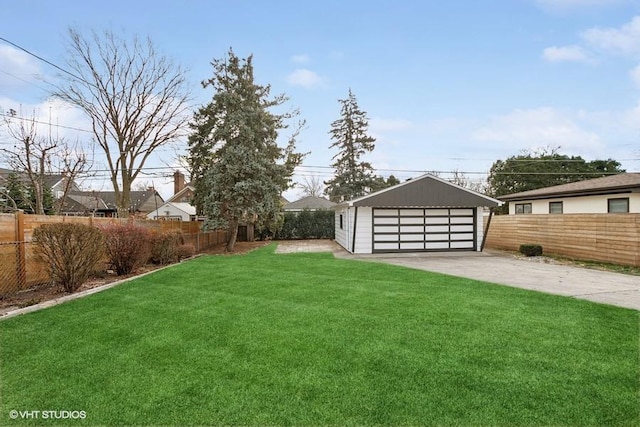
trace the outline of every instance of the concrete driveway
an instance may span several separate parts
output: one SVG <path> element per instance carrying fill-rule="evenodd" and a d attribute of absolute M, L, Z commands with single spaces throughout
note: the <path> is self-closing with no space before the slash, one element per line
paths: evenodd
<path fill-rule="evenodd" d="M 290 242 L 278 242 L 278 253 L 332 251 L 336 257 L 386 263 L 463 277 L 548 293 L 571 297 L 640 310 L 640 277 L 555 263 L 545 258 L 517 258 L 510 254 L 497 251 L 441 253 L 392 254 L 353 255 L 349 253 L 332 241 L 294 241 Z"/>

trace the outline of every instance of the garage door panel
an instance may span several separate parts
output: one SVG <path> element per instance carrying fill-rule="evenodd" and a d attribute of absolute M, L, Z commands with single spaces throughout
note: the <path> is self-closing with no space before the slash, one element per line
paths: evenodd
<path fill-rule="evenodd" d="M 397 234 L 376 234 L 375 239 L 375 241 L 386 241 L 384 242 L 393 241 L 398 241 L 399 235 Z"/>
<path fill-rule="evenodd" d="M 474 222 L 474 218 L 472 217 L 451 217 L 450 219 L 450 223 L 453 224 L 473 224 Z"/>
<path fill-rule="evenodd" d="M 425 236 L 425 240 L 428 241 L 448 241 L 449 239 L 449 234 L 426 234 Z"/>
<path fill-rule="evenodd" d="M 387 216 L 392 216 L 397 217 L 398 215 L 398 209 L 375 209 L 374 216 L 378 217 Z"/>
<path fill-rule="evenodd" d="M 450 212 L 451 216 L 473 216 L 474 214 L 473 209 L 462 209 L 459 208 L 455 209 L 451 209 Z"/>
<path fill-rule="evenodd" d="M 400 216 L 408 216 L 423 217 L 424 213 L 424 209 L 401 209 L 399 210 Z"/>
<path fill-rule="evenodd" d="M 396 217 L 378 217 L 374 218 L 374 224 L 377 225 L 389 224 L 393 224 L 397 225 L 398 223 L 398 218 Z"/>
<path fill-rule="evenodd" d="M 471 225 L 452 225 L 451 228 L 451 232 L 472 232 L 474 231 L 474 227 L 471 223 Z"/>
<path fill-rule="evenodd" d="M 447 217 L 425 217 L 425 222 L 427 225 L 436 224 L 449 224 L 449 218 Z"/>
<path fill-rule="evenodd" d="M 425 216 L 449 216 L 449 209 L 426 209 L 425 212 Z"/>
<path fill-rule="evenodd" d="M 438 232 L 444 232 L 448 233 L 449 231 L 449 225 L 428 225 L 424 228 L 427 233 Z"/>
<path fill-rule="evenodd" d="M 400 250 L 421 250 L 425 249 L 425 243 L 423 242 L 401 242 L 400 246 Z"/>
<path fill-rule="evenodd" d="M 475 250 L 476 217 L 474 209 L 460 208 L 390 208 L 379 209 L 373 208 L 373 250 L 378 252 L 464 250 Z"/>
<path fill-rule="evenodd" d="M 474 243 L 471 241 L 461 241 L 457 242 L 452 240 L 451 244 L 451 248 L 454 249 L 471 249 L 471 251 L 474 247 Z"/>
<path fill-rule="evenodd" d="M 424 233 L 424 226 L 420 225 L 417 225 L 409 226 L 404 225 L 400 227 L 400 232 L 403 233 Z"/>
<path fill-rule="evenodd" d="M 452 233 L 450 236 L 451 241 L 456 240 L 473 240 L 473 233 Z"/>
<path fill-rule="evenodd" d="M 374 250 L 398 250 L 399 246 L 398 243 L 383 243 L 375 242 L 374 245 Z"/>
<path fill-rule="evenodd" d="M 398 226 L 396 225 L 389 226 L 381 225 L 375 225 L 374 228 L 374 233 L 389 233 L 389 232 L 393 233 L 397 233 L 398 231 Z"/>
<path fill-rule="evenodd" d="M 426 249 L 437 250 L 449 249 L 449 242 L 426 242 Z"/>
<path fill-rule="evenodd" d="M 401 217 L 400 219 L 400 223 L 403 224 L 424 224 L 424 217 Z"/>
<path fill-rule="evenodd" d="M 421 234 L 401 234 L 400 237 L 400 241 L 410 241 L 423 242 L 424 240 L 424 233 L 419 233 Z"/>

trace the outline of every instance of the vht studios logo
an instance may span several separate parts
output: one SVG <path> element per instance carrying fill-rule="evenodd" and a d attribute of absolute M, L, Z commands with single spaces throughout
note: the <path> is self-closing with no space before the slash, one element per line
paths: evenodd
<path fill-rule="evenodd" d="M 46 410 L 38 411 L 40 410 L 23 411 L 13 410 L 9 412 L 9 417 L 12 419 L 86 419 L 86 412 L 84 411 L 53 410 Z"/>

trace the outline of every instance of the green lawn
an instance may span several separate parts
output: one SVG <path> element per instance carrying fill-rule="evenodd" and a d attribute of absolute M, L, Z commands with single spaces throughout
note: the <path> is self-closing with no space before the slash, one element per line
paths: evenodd
<path fill-rule="evenodd" d="M 46 424 L 93 425 L 491 425 L 639 425 L 640 367 L 639 312 L 631 310 L 382 264 L 336 259 L 330 254 L 274 255 L 274 245 L 240 256 L 206 256 L 158 272 L 95 295 L 48 309 L 0 322 L 0 425 Z M 85 410 L 84 420 L 10 419 L 10 411 Z"/>

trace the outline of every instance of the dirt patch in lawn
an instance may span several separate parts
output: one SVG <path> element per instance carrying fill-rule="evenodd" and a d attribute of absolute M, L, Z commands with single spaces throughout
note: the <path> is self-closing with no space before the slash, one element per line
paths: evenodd
<path fill-rule="evenodd" d="M 20 292 L 16 294 L 0 297 L 0 317 L 16 309 L 30 306 L 51 300 L 60 298 L 70 294 L 64 291 L 61 287 L 50 284 L 44 284 Z M 133 277 L 164 267 L 165 266 L 149 264 L 137 270 L 134 274 L 119 276 L 113 273 L 106 271 L 100 272 L 98 276 L 91 278 L 74 293 L 78 293 L 110 284 L 114 282 Z M 271 242 L 237 242 L 233 252 L 226 252 L 225 244 L 220 244 L 202 252 L 202 254 L 231 256 L 244 254 L 255 249 L 269 244 Z"/>

